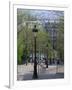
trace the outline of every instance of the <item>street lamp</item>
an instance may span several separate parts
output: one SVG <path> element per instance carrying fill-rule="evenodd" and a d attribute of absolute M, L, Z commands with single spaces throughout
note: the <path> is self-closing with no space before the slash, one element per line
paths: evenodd
<path fill-rule="evenodd" d="M 34 25 L 34 27 L 32 31 L 34 34 L 34 45 L 35 51 L 34 64 L 34 70 L 33 75 L 33 79 L 37 79 L 38 78 L 37 71 L 37 66 L 36 53 L 36 34 L 38 31 L 38 29 L 36 29 L 36 25 Z"/>

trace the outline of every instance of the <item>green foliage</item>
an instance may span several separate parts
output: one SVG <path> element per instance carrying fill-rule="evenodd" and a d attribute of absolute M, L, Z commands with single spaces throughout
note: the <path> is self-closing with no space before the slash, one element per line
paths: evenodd
<path fill-rule="evenodd" d="M 18 64 L 22 64 L 22 58 L 21 58 L 23 54 L 23 44 L 18 48 L 18 49 L 17 53 L 18 52 L 17 56 L 18 60 Z"/>
<path fill-rule="evenodd" d="M 64 23 L 62 19 L 61 18 L 59 24 L 58 29 L 59 29 L 57 33 L 58 34 L 57 39 L 57 45 L 58 57 L 63 60 L 64 60 Z"/>

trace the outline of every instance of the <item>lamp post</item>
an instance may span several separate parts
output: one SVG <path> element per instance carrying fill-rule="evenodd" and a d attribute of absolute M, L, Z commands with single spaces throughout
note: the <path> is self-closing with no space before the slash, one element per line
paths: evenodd
<path fill-rule="evenodd" d="M 35 55 L 34 60 L 34 70 L 33 75 L 33 79 L 37 79 L 38 78 L 37 71 L 37 66 L 36 53 L 36 34 L 38 31 L 38 29 L 36 29 L 36 25 L 34 25 L 34 27 L 32 31 L 34 34 L 34 45 L 35 51 L 34 49 L 35 53 L 34 57 Z"/>
<path fill-rule="evenodd" d="M 46 68 L 48 68 L 48 44 L 46 45 L 47 51 L 47 57 L 46 64 Z"/>

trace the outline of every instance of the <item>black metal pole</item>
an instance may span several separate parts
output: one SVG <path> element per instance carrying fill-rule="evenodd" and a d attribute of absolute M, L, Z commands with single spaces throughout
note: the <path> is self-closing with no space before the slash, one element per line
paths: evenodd
<path fill-rule="evenodd" d="M 46 68 L 48 68 L 48 49 L 47 50 Z M 47 47 L 48 48 L 48 47 Z"/>
<path fill-rule="evenodd" d="M 36 37 L 34 37 L 35 45 L 35 54 L 34 63 L 34 67 L 33 78 L 36 79 L 38 78 L 37 71 L 37 65 L 36 54 Z"/>

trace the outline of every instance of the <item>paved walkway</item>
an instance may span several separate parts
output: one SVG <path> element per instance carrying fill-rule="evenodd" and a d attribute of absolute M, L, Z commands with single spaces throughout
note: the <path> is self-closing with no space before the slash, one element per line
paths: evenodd
<path fill-rule="evenodd" d="M 64 66 L 62 65 L 57 66 L 55 65 L 49 65 L 47 69 L 46 67 L 42 62 L 39 66 L 38 64 L 37 67 L 38 79 L 53 79 L 60 78 L 64 78 Z M 26 67 L 25 63 L 24 65 L 18 65 L 18 67 L 17 70 L 18 68 L 17 75 L 17 79 L 20 80 L 32 80 L 33 70 L 33 64 L 29 63 Z"/>

